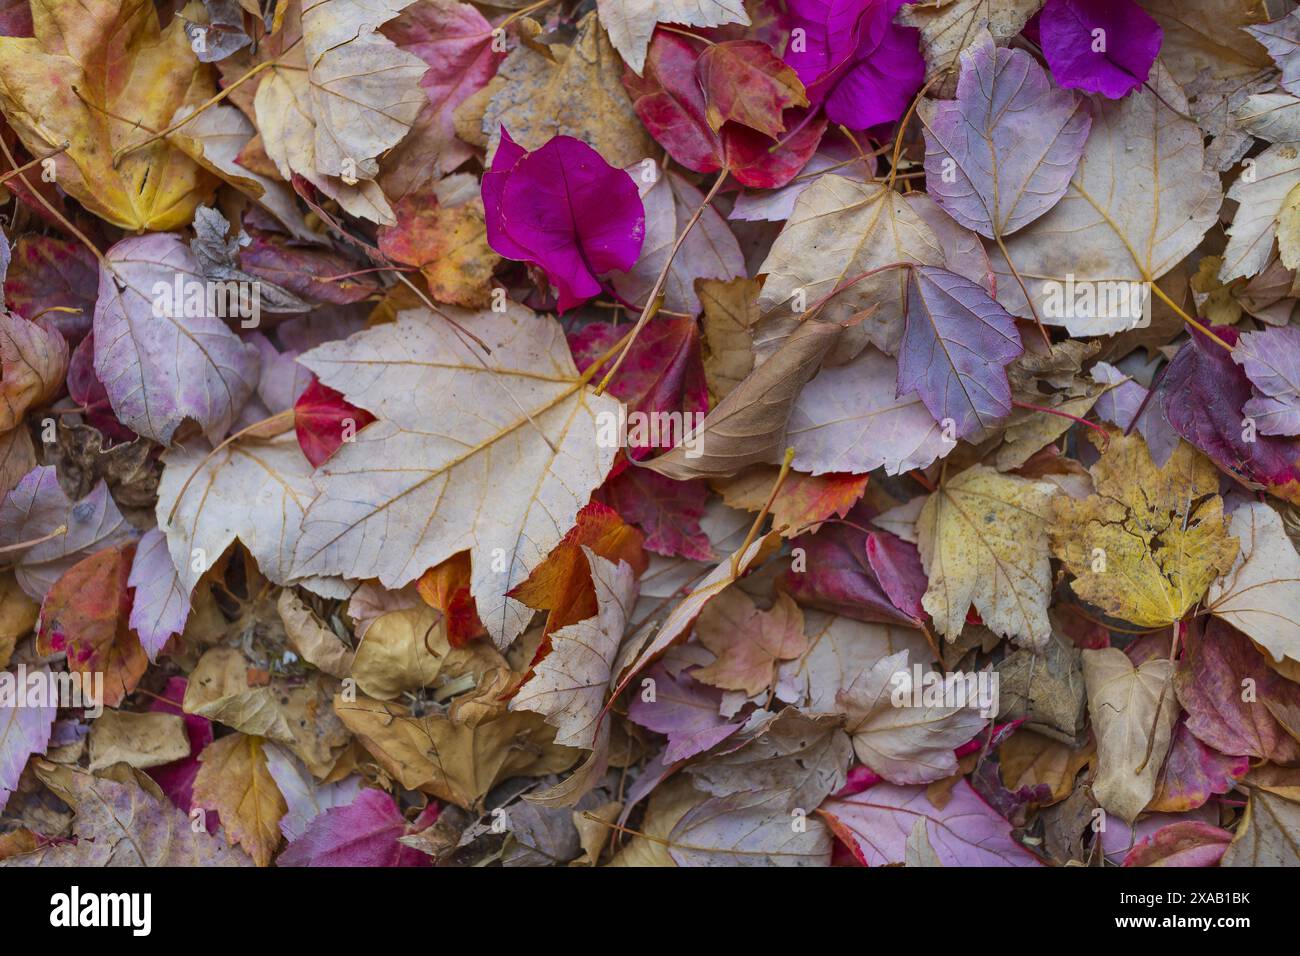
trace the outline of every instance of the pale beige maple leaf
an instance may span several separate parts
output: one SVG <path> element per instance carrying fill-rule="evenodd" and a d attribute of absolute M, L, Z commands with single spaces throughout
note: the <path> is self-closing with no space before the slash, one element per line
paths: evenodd
<path fill-rule="evenodd" d="M 292 578 L 292 563 L 303 517 L 315 494 L 311 467 L 292 432 L 268 441 L 240 438 L 209 457 L 211 447 L 199 440 L 169 449 L 163 456 L 164 468 L 158 491 L 157 521 L 167 536 L 168 548 L 186 595 L 191 594 L 198 580 L 237 538 L 249 549 L 263 574 L 276 584 L 288 584 Z M 335 589 L 333 597 L 347 596 Z"/>
<path fill-rule="evenodd" d="M 1185 93 L 1157 61 L 1148 83 L 1121 100 L 1094 103 L 1094 121 L 1081 159 L 1064 197 L 1046 214 L 1005 240 L 1007 258 L 997 247 L 989 247 L 999 300 L 1011 313 L 1028 318 L 1035 312 L 1046 323 L 1065 326 L 1072 336 L 1111 334 L 1132 327 L 1135 320 L 1128 310 L 1103 308 L 1075 310 L 1058 301 L 1070 276 L 1077 283 L 1153 282 L 1177 266 L 1198 247 L 1207 230 L 1216 223 L 1223 198 L 1218 174 L 1205 168 L 1202 130 L 1185 115 L 1188 108 Z M 1034 306 L 1032 312 L 1006 257 L 1016 268 Z"/>
<path fill-rule="evenodd" d="M 1206 597 L 1206 607 L 1249 637 L 1280 663 L 1285 657 L 1300 663 L 1300 555 L 1286 533 L 1282 519 L 1274 509 L 1261 501 L 1240 506 L 1231 516 L 1229 530 L 1242 544 L 1235 563 L 1228 573 L 1211 585 Z"/>
<path fill-rule="evenodd" d="M 318 494 L 303 519 L 294 562 L 294 576 L 335 575 L 359 579 L 378 578 L 385 587 L 396 590 L 461 550 L 471 552 L 471 589 L 480 617 L 498 647 L 507 647 L 531 619 L 532 610 L 507 596 L 560 541 L 611 467 L 618 447 L 602 437 L 619 413 L 620 403 L 608 395 L 597 396 L 576 369 L 559 322 L 511 302 L 506 311 L 472 313 L 446 306 L 441 317 L 419 309 L 400 313 L 396 321 L 311 350 L 298 359 L 326 384 L 380 419 L 361 430 L 314 474 Z"/>
<path fill-rule="evenodd" d="M 1092 789 L 1097 800 L 1105 810 L 1131 823 L 1153 798 L 1159 773 L 1168 752 L 1178 708 L 1172 689 L 1167 687 L 1175 664 L 1167 658 L 1150 659 L 1137 668 L 1118 647 L 1083 651 L 1083 672 L 1097 746 L 1098 770 Z"/>
<path fill-rule="evenodd" d="M 418 83 L 428 67 L 418 56 L 403 50 L 377 30 L 414 0 L 359 0 L 341 5 L 321 0 L 304 0 L 289 7 L 282 28 L 286 40 L 280 65 L 269 71 L 259 84 L 253 103 L 264 148 L 286 181 L 296 172 L 336 200 L 350 213 L 382 223 L 393 222 L 392 209 L 374 179 L 379 174 L 378 157 L 399 143 L 409 132 L 427 98 Z M 302 36 L 300 44 L 286 39 Z"/>

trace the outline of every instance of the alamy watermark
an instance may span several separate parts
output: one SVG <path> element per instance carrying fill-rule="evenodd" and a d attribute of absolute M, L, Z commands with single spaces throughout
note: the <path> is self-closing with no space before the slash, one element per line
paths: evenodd
<path fill-rule="evenodd" d="M 1090 319 L 1123 320 L 1125 328 L 1144 328 L 1151 324 L 1151 291 L 1149 282 L 1120 280 L 1094 280 L 1078 279 L 1071 273 L 1067 273 L 1064 281 L 1050 280 L 1043 283 L 1042 309 L 1044 317 L 1051 319 Z"/>
<path fill-rule="evenodd" d="M 891 704 L 896 707 L 915 707 L 974 708 L 985 718 L 995 718 L 999 710 L 999 673 L 991 669 L 969 672 L 941 673 L 915 662 L 909 670 L 896 671 L 891 678 Z"/>
<path fill-rule="evenodd" d="M 0 671 L 0 708 L 41 707 L 84 708 L 87 717 L 98 718 L 103 712 L 104 690 L 104 672 L 52 672 L 43 668 L 29 670 L 25 664 L 19 664 L 14 671 Z"/>
<path fill-rule="evenodd" d="M 172 283 L 160 280 L 155 282 L 151 290 L 153 315 L 157 318 L 180 316 L 191 318 L 208 317 L 239 320 L 241 328 L 248 329 L 260 326 L 261 296 L 259 282 L 243 280 L 198 280 L 187 274 L 177 272 Z"/>
<path fill-rule="evenodd" d="M 596 417 L 597 433 L 596 440 L 599 447 L 662 449 L 681 447 L 687 458 L 696 458 L 702 455 L 704 412 L 656 412 L 628 411 L 621 405 L 617 412 L 599 412 Z"/>

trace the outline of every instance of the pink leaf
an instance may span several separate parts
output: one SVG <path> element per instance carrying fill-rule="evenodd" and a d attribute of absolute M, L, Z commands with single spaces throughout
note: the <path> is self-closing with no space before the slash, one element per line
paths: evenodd
<path fill-rule="evenodd" d="M 925 787 L 881 783 L 844 798 L 834 797 L 824 802 L 818 810 L 828 821 L 835 835 L 848 846 L 859 861 L 871 867 L 904 862 L 906 842 L 917 820 L 923 820 L 929 841 L 943 866 L 1039 866 L 1039 861 L 1011 838 L 1011 825 L 984 803 L 964 779 L 956 784 L 942 810 L 931 805 Z"/>
<path fill-rule="evenodd" d="M 631 270 L 640 253 L 645 233 L 645 212 L 634 182 L 626 172 L 608 165 L 596 150 L 574 137 L 556 136 L 531 154 L 516 144 L 503 126 L 500 143 L 482 185 L 488 241 L 493 249 L 506 258 L 529 262 L 542 268 L 559 292 L 559 312 L 565 312 L 601 292 L 599 277 L 613 270 Z"/>

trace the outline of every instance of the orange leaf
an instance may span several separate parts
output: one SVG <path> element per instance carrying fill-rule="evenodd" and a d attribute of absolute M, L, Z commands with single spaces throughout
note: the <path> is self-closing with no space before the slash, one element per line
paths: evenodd
<path fill-rule="evenodd" d="M 128 623 L 132 602 L 127 582 L 136 546 L 133 541 L 92 554 L 71 567 L 53 586 L 44 601 L 41 611 L 41 626 L 36 649 L 42 656 L 66 651 L 68 670 L 85 674 L 103 673 L 104 706 L 116 707 L 135 687 L 149 665 L 147 655 Z"/>
<path fill-rule="evenodd" d="M 446 623 L 448 639 L 452 647 L 461 648 L 487 632 L 478 616 L 476 603 L 470 591 L 471 563 L 469 551 L 461 551 L 425 572 L 416 582 L 417 591 L 426 604 L 442 612 Z"/>
<path fill-rule="evenodd" d="M 510 592 L 510 596 L 535 609 L 550 611 L 545 627 L 545 634 L 596 615 L 597 604 L 589 567 L 581 549 L 584 545 L 611 562 L 626 561 L 639 576 L 648 564 L 643 548 L 644 536 L 640 531 L 625 523 L 615 510 L 597 502 L 591 502 L 578 513 L 575 525 L 542 563 L 535 568 L 527 580 Z"/>

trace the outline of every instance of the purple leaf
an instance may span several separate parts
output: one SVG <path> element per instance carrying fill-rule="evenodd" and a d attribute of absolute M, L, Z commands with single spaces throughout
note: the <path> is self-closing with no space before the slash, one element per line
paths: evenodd
<path fill-rule="evenodd" d="M 96 260 L 82 242 L 37 235 L 23 235 L 17 241 L 3 286 L 3 302 L 9 309 L 31 320 L 40 315 L 73 345 L 81 340 L 90 329 L 98 277 Z M 50 312 L 55 307 L 79 310 L 75 312 Z"/>
<path fill-rule="evenodd" d="M 700 525 L 708 499 L 708 485 L 702 480 L 677 481 L 645 468 L 629 467 L 609 478 L 599 493 L 604 502 L 619 512 L 625 521 L 640 528 L 646 536 L 644 546 L 647 550 L 669 557 L 676 556 L 705 562 L 716 557 L 708 536 Z"/>
<path fill-rule="evenodd" d="M 1281 85 L 1289 92 L 1300 96 L 1300 10 L 1292 10 L 1286 17 L 1261 25 L 1243 27 L 1263 45 L 1282 73 Z"/>
<path fill-rule="evenodd" d="M 1162 28 L 1133 0 L 1047 0 L 1039 18 L 1039 30 L 1044 56 L 1058 84 L 1063 87 L 1101 94 L 1110 99 L 1119 99 L 1146 82 L 1162 43 Z"/>
<path fill-rule="evenodd" d="M 0 810 L 4 809 L 10 794 L 15 790 L 23 770 L 32 754 L 44 754 L 58 708 L 52 703 L 48 706 L 26 706 L 22 696 L 26 690 L 18 675 L 8 674 L 15 695 L 0 698 Z M 29 672 L 49 676 L 45 668 Z"/>
<path fill-rule="evenodd" d="M 895 25 L 893 19 L 905 0 L 792 0 L 788 5 L 788 26 L 806 31 L 803 45 L 790 44 L 784 59 L 795 70 L 807 89 L 808 100 L 814 105 L 823 104 L 830 121 L 857 130 L 895 121 L 903 115 L 924 79 L 925 64 L 918 47 L 919 32 L 914 28 Z"/>
<path fill-rule="evenodd" d="M 1162 468 L 1178 445 L 1180 438 L 1170 425 L 1159 402 L 1154 399 L 1148 400 L 1149 390 L 1134 381 L 1117 368 L 1101 360 L 1093 365 L 1090 375 L 1096 383 L 1112 386 L 1098 398 L 1094 408 L 1100 418 L 1128 432 L 1134 417 L 1138 417 L 1136 428 L 1146 441 L 1153 463 Z"/>
<path fill-rule="evenodd" d="M 1300 686 L 1279 676 L 1249 639 L 1218 618 L 1210 618 L 1203 634 L 1188 633 L 1172 684 L 1187 715 L 1187 728 L 1202 742 L 1223 754 L 1245 755 L 1286 765 L 1300 760 L 1300 745 L 1273 716 L 1266 702 L 1274 702 L 1290 708 L 1300 708 Z M 1243 701 L 1242 682 L 1246 678 L 1253 680 L 1257 695 Z"/>
<path fill-rule="evenodd" d="M 650 730 L 667 735 L 669 742 L 661 757 L 665 764 L 672 764 L 703 752 L 737 731 L 744 721 L 731 722 L 721 716 L 719 710 L 723 694 L 721 690 L 700 684 L 683 671 L 674 676 L 661 664 L 657 664 L 645 674 L 656 682 L 654 700 L 646 702 L 641 695 L 635 695 L 629 704 L 628 717 L 635 723 Z"/>
<path fill-rule="evenodd" d="M 156 662 L 159 654 L 171 636 L 182 631 L 190 611 L 190 604 L 186 591 L 180 583 L 175 566 L 168 550 L 165 533 L 154 527 L 144 534 L 137 546 L 127 584 L 135 590 L 129 623 L 152 662 Z"/>
<path fill-rule="evenodd" d="M 209 288 L 197 259 L 178 237 L 164 233 L 123 239 L 111 248 L 101 266 L 99 292 L 94 315 L 95 368 L 119 420 L 137 433 L 166 445 L 186 418 L 194 419 L 214 444 L 222 439 L 258 383 L 259 358 L 256 347 L 242 342 L 213 311 Z"/>
<path fill-rule="evenodd" d="M 1039 861 L 1011 838 L 1011 825 L 984 802 L 964 779 L 952 789 L 949 799 L 940 810 L 929 802 L 926 787 L 880 783 L 852 796 L 830 798 L 819 808 L 829 821 L 834 832 L 861 862 L 871 867 L 904 862 L 907 840 L 917 820 L 923 820 L 929 841 L 943 866 L 1039 866 Z"/>
<path fill-rule="evenodd" d="M 1203 743 L 1187 727 L 1187 717 L 1184 713 L 1176 724 L 1170 749 L 1160 776 L 1156 794 L 1149 806 L 1154 811 L 1182 812 L 1203 806 L 1213 795 L 1227 793 L 1250 770 L 1250 758 L 1245 755 L 1236 756 L 1224 755 Z"/>
<path fill-rule="evenodd" d="M 136 439 L 136 434 L 120 423 L 114 414 L 106 391 L 94 370 L 94 336 L 92 332 L 85 336 L 73 351 L 69 363 L 67 381 L 69 395 L 84 409 L 86 421 L 114 442 L 128 442 Z"/>
<path fill-rule="evenodd" d="M 1089 104 L 1074 93 L 1052 89 L 1046 73 L 1026 51 L 996 48 L 990 36 L 963 53 L 956 100 L 934 102 L 922 107 L 926 145 L 925 163 L 929 193 L 953 219 L 991 239 L 1011 234 L 1049 211 L 1063 196 L 1076 169 L 1092 124 Z"/>
<path fill-rule="evenodd" d="M 408 825 L 391 796 L 381 790 L 371 788 L 361 792 L 350 806 L 331 808 L 312 821 L 303 835 L 289 844 L 276 862 L 282 866 L 337 867 L 420 867 L 432 865 L 430 856 L 400 844 L 399 838 L 430 824 L 437 818 L 432 805 L 415 825 Z"/>
<path fill-rule="evenodd" d="M 953 421 L 957 439 L 975 436 L 1011 412 L 1011 389 L 1004 367 L 1024 352 L 1013 318 L 983 288 L 968 279 L 935 267 L 919 266 L 909 270 L 906 325 L 899 355 L 898 396 L 916 391 L 937 422 Z"/>
<path fill-rule="evenodd" d="M 1243 333 L 1232 355 L 1233 360 L 1241 366 L 1259 394 L 1247 401 L 1243 407 L 1244 414 L 1254 419 L 1259 432 L 1264 434 L 1292 436 L 1300 433 L 1300 327 L 1289 326 Z"/>
<path fill-rule="evenodd" d="M 1120 865 L 1127 867 L 1216 867 L 1233 837 L 1232 833 L 1204 822 L 1193 820 L 1186 820 L 1167 825 L 1138 841 Z"/>
<path fill-rule="evenodd" d="M 908 611 L 899 609 L 883 586 L 869 560 L 867 546 L 868 533 L 854 526 L 868 520 L 864 508 L 860 507 L 851 512 L 845 523 L 826 524 L 816 533 L 795 538 L 791 546 L 803 549 L 806 557 L 806 570 L 786 572 L 782 584 L 797 602 L 861 621 L 915 625 L 915 620 Z"/>
<path fill-rule="evenodd" d="M 865 543 L 867 560 L 882 588 L 896 608 L 912 619 L 918 626 L 928 618 L 920 603 L 929 581 L 924 572 L 917 547 L 913 544 L 886 532 L 876 531 L 867 535 Z"/>
<path fill-rule="evenodd" d="M 558 290 L 561 314 L 601 292 L 599 276 L 614 270 L 630 271 L 639 257 L 645 234 L 645 212 L 634 181 L 625 171 L 609 166 L 595 149 L 570 136 L 556 136 L 531 154 L 516 144 L 503 126 L 500 144 L 482 186 L 488 242 L 495 251 L 507 258 L 529 262 L 541 267 Z"/>
<path fill-rule="evenodd" d="M 1263 489 L 1293 503 L 1300 503 L 1300 444 L 1296 440 L 1254 433 L 1243 417 L 1243 408 L 1252 396 L 1250 382 L 1242 368 L 1233 362 L 1232 353 L 1196 330 L 1170 362 L 1158 386 L 1158 399 L 1170 424 L 1177 433 L 1212 459 L 1220 469 L 1252 489 Z M 1221 341 L 1233 347 L 1239 334 L 1231 327 L 1219 327 L 1212 330 Z"/>
<path fill-rule="evenodd" d="M 60 488 L 54 466 L 40 466 L 25 475 L 0 503 L 0 548 L 10 549 L 6 557 L 15 564 L 16 578 L 23 591 L 36 600 L 41 600 L 62 574 L 84 556 L 132 539 L 135 535 L 110 496 L 106 484 L 101 479 L 84 498 L 74 504 Z M 51 539 L 17 551 L 11 550 L 15 544 L 46 537 Z M 62 534 L 54 534 L 62 526 L 68 530 Z"/>

